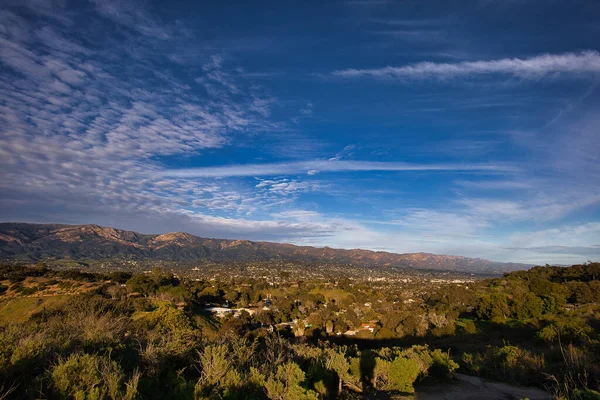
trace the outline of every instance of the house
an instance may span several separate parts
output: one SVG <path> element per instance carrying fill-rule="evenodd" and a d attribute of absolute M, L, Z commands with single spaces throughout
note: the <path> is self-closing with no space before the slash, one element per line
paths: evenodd
<path fill-rule="evenodd" d="M 362 323 L 361 326 L 360 330 L 369 330 L 370 332 L 374 332 L 375 326 L 376 328 L 375 324 L 369 323 Z"/>
<path fill-rule="evenodd" d="M 210 307 L 205 309 L 205 310 L 214 314 L 218 317 L 223 317 L 228 314 L 234 312 L 234 310 L 229 308 L 221 307 Z"/>

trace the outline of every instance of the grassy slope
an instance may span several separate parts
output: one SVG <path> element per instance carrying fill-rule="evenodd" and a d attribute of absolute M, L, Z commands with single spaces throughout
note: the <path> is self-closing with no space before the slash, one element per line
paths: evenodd
<path fill-rule="evenodd" d="M 28 319 L 30 315 L 41 310 L 45 307 L 53 306 L 65 301 L 70 295 L 58 295 L 56 296 L 19 297 L 13 298 L 7 298 L 0 300 L 0 323 L 17 322 L 22 322 Z"/>

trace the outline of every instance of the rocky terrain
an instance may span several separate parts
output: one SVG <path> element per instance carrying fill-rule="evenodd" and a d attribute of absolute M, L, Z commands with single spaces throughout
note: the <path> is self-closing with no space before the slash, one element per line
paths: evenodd
<path fill-rule="evenodd" d="M 93 225 L 28 224 L 23 223 L 0 223 L 0 258 L 36 261 L 50 258 L 91 259 L 108 259 L 119 258 L 141 260 L 193 261 L 198 260 L 219 262 L 234 261 L 269 261 L 273 260 L 349 264 L 384 267 L 388 266 L 421 269 L 452 270 L 467 272 L 500 272 L 528 268 L 528 265 L 496 262 L 483 259 L 458 256 L 417 253 L 398 254 L 394 253 L 356 249 L 348 250 L 325 247 L 321 248 L 278 243 L 204 238 L 181 232 L 158 234 L 146 234 Z"/>

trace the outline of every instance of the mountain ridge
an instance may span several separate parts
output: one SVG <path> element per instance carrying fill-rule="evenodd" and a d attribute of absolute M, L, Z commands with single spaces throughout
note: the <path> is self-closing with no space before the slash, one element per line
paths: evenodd
<path fill-rule="evenodd" d="M 169 232 L 158 234 L 147 234 L 90 224 L 78 225 L 56 224 L 37 224 L 8 222 L 0 224 L 0 258 L 37 261 L 49 258 L 92 259 L 126 258 L 131 259 L 151 259 L 169 261 L 211 261 L 215 262 L 238 261 L 265 261 L 278 260 L 287 261 L 330 262 L 342 264 L 360 264 L 370 267 L 401 267 L 419 269 L 431 269 L 470 272 L 503 272 L 531 267 L 525 264 L 496 262 L 480 258 L 426 253 L 396 253 L 358 249 L 339 249 L 328 247 L 299 246 L 294 244 L 234 239 L 205 238 L 182 232 Z"/>

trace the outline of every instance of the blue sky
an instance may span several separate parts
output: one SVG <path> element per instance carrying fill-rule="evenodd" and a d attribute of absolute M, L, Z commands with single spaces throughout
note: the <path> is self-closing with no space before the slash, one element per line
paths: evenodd
<path fill-rule="evenodd" d="M 593 1 L 400 1 L 260 2 L 4 0 L 0 10 L 0 219 L 4 221 L 94 223 L 150 233 L 185 231 L 202 236 L 277 241 L 310 245 L 406 252 L 431 252 L 531 263 L 569 263 L 600 259 L 600 44 L 600 3 Z"/>

